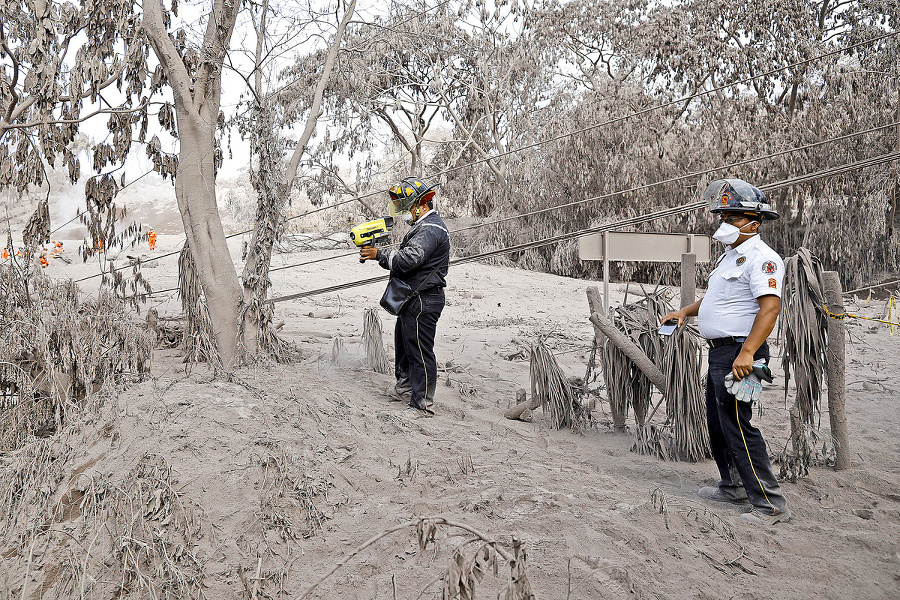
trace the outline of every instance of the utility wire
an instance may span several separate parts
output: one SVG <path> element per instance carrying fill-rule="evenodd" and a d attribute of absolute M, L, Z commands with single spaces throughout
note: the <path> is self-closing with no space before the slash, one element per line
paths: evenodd
<path fill-rule="evenodd" d="M 485 223 L 473 225 L 457 229 L 453 232 L 458 232 L 504 222 L 516 219 L 545 213 L 586 203 L 644 190 L 719 171 L 725 170 L 755 162 L 769 159 L 835 142 L 885 129 L 899 126 L 900 122 L 895 122 L 890 124 L 877 127 L 797 147 L 758 157 L 754 157 L 729 164 L 699 171 L 648 184 L 633 187 L 628 189 L 605 194 L 533 211 L 510 216 Z"/>
<path fill-rule="evenodd" d="M 699 171 L 622 190 L 533 211 L 514 215 L 451 230 L 451 234 L 501 223 L 525 217 L 532 216 L 621 195 L 645 190 L 719 171 L 725 170 L 750 163 L 769 159 L 839 141 L 898 126 L 900 122 L 894 122 L 889 124 L 840 136 L 758 157 L 754 157 L 733 163 Z M 356 252 L 321 258 L 294 264 L 271 268 L 270 272 L 283 270 L 353 256 Z"/>
<path fill-rule="evenodd" d="M 693 211 L 706 205 L 703 200 L 595 227 L 550 237 L 536 242 L 530 242 L 457 259 L 450 262 L 450 266 L 482 259 L 496 255 L 505 254 L 531 248 L 540 247 L 596 233 Z M 770 192 L 815 180 L 834 176 L 894 161 L 900 158 L 900 151 L 886 154 L 849 163 L 769 184 L 760 186 L 761 190 Z M 355 282 L 333 286 L 269 300 L 273 302 L 332 292 L 386 280 L 389 274 Z M 355 252 L 270 269 L 270 271 L 282 270 L 357 255 Z M 579 201 L 584 202 L 621 194 L 626 192 L 617 192 Z M 651 187 L 684 178 L 680 177 L 655 183 L 642 187 Z M 147 295 L 154 295 L 178 289 L 154 291 Z"/>
<path fill-rule="evenodd" d="M 868 286 L 863 287 L 843 292 L 844 295 L 852 294 L 857 292 L 876 289 L 893 285 L 900 284 L 900 279 L 895 279 L 897 280 L 889 281 L 884 283 Z"/>
<path fill-rule="evenodd" d="M 78 212 L 75 216 L 55 229 L 50 232 L 51 236 L 63 228 L 67 225 L 80 218 L 83 214 L 87 213 Z"/>
<path fill-rule="evenodd" d="M 738 81 L 722 85 L 658 105 L 652 106 L 624 116 L 591 125 L 501 153 L 437 172 L 434 177 L 477 165 L 494 159 L 499 158 L 602 127 L 610 125 L 691 100 L 695 98 L 736 86 L 792 68 L 804 65 L 826 57 L 838 54 L 871 44 L 900 34 L 900 30 L 831 51 L 782 67 L 775 68 L 760 74 L 746 77 Z M 386 192 L 386 190 L 375 190 L 352 198 L 321 207 L 285 219 L 290 221 L 357 201 Z M 254 231 L 249 229 L 226 236 L 226 239 Z M 77 280 L 76 282 L 103 276 L 103 272 Z M 170 253 L 144 261 L 158 260 L 174 253 Z M 608 195 L 582 201 L 578 203 L 604 198 Z M 506 220 L 520 217 L 508 217 Z M 634 189 L 645 189 L 641 187 Z"/>
<path fill-rule="evenodd" d="M 707 206 L 706 201 L 698 201 L 606 224 L 494 250 L 456 259 L 449 262 L 449 267 L 526 249 L 541 247 L 601 232 L 609 231 L 627 226 L 694 211 Z M 763 191 L 774 191 L 802 183 L 843 174 L 849 172 L 894 161 L 900 158 L 900 152 L 892 152 L 884 155 L 815 172 L 766 185 L 760 186 Z M 272 303 L 324 294 L 387 280 L 391 275 L 380 276 L 279 297 L 266 301 Z"/>
<path fill-rule="evenodd" d="M 900 121 L 840 136 L 758 157 L 754 157 L 740 161 L 667 179 L 580 200 L 539 210 L 523 213 L 453 230 L 449 233 L 454 233 L 478 228 L 545 213 L 586 203 L 593 202 L 624 194 L 645 190 L 675 182 L 750 163 L 765 160 L 843 140 L 894 127 L 900 125 Z M 270 268 L 270 272 L 284 270 L 354 256 L 357 252 L 353 252 Z M 182 250 L 177 250 L 141 261 L 142 264 L 177 254 Z M 100 272 L 74 281 L 77 283 L 104 275 Z M 802 177 L 789 180 L 792 186 L 803 182 Z M 868 160 L 880 161 L 884 156 L 864 160 L 863 163 Z M 225 239 L 240 235 L 241 233 L 229 234 Z M 864 168 L 868 165 L 864 165 L 857 168 Z"/>
<path fill-rule="evenodd" d="M 88 213 L 84 212 L 80 212 L 72 218 L 55 229 L 51 231 L 49 235 L 52 235 L 82 216 L 83 215 Z M 154 171 L 148 171 L 143 174 L 127 184 L 118 191 L 120 191 L 125 189 L 148 175 Z"/>
<path fill-rule="evenodd" d="M 183 250 L 181 249 L 173 251 L 161 255 L 152 257 L 145 260 L 140 260 L 141 265 L 174 255 L 178 254 Z M 74 281 L 73 283 L 77 283 L 106 275 L 108 273 L 102 272 L 92 275 L 83 277 Z M 104 250 L 104 255 L 106 252 Z"/>
<path fill-rule="evenodd" d="M 746 77 L 742 79 L 661 104 L 648 107 L 624 116 L 597 123 L 578 129 L 567 132 L 520 147 L 437 172 L 431 177 L 436 177 L 487 162 L 494 159 L 499 158 L 602 127 L 618 123 L 647 114 L 654 111 L 682 103 L 735 86 L 745 84 L 754 80 L 796 67 L 805 65 L 817 60 L 866 46 L 900 34 L 899 30 L 821 54 L 811 58 L 781 67 L 775 68 L 760 74 Z M 334 208 L 386 192 L 388 190 L 376 190 L 349 199 L 336 202 L 289 218 L 289 221 Z"/>

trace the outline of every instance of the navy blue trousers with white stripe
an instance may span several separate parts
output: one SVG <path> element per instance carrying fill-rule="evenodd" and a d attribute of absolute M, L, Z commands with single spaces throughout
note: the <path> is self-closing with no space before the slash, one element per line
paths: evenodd
<path fill-rule="evenodd" d="M 738 343 L 710 349 L 706 396 L 707 418 L 711 449 L 721 476 L 720 487 L 727 489 L 731 496 L 742 497 L 739 488 L 743 486 L 751 503 L 770 514 L 777 514 L 785 509 L 786 503 L 772 469 L 763 437 L 759 430 L 751 424 L 753 403 L 739 402 L 726 390 L 724 380 L 743 346 Z M 768 344 L 763 344 L 753 358 L 769 358 Z"/>
<path fill-rule="evenodd" d="M 407 380 L 411 389 L 409 405 L 422 410 L 433 412 L 433 405 L 437 382 L 437 368 L 434 347 L 437 323 L 445 303 L 444 288 L 435 288 L 413 299 L 398 317 L 395 329 L 395 373 L 399 387 L 404 387 Z"/>

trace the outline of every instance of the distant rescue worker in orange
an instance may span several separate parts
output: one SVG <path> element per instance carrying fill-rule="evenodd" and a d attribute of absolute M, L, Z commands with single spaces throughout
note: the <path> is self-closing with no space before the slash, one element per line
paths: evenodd
<path fill-rule="evenodd" d="M 39 261 L 41 268 L 45 268 L 49 264 L 47 260 L 47 252 L 46 248 L 44 248 L 40 256 Z"/>
<path fill-rule="evenodd" d="M 6 247 L 4 247 L 0 256 L 5 260 L 9 258 L 9 254 Z"/>
<path fill-rule="evenodd" d="M 55 257 L 63 253 L 63 243 L 60 241 L 54 241 L 54 247 L 52 251 L 51 252 L 51 256 Z"/>
<path fill-rule="evenodd" d="M 157 235 L 153 228 L 150 228 L 148 232 L 148 237 L 149 249 L 154 251 L 156 242 Z"/>

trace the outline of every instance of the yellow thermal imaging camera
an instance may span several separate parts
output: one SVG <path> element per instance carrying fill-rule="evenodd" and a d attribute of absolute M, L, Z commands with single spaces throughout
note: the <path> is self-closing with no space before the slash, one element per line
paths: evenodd
<path fill-rule="evenodd" d="M 385 216 L 378 219 L 359 224 L 351 228 L 350 236 L 356 246 L 361 247 L 367 246 L 372 247 L 390 240 L 388 231 L 394 224 L 394 218 L 389 216 Z M 364 262 L 361 258 L 359 262 Z"/>

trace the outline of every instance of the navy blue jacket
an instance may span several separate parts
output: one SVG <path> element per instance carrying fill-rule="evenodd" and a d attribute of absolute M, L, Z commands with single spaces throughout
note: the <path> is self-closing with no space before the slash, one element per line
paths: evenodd
<path fill-rule="evenodd" d="M 403 280 L 414 290 L 418 288 L 420 294 L 436 287 L 446 287 L 446 277 L 449 265 L 450 247 L 449 233 L 443 221 L 437 213 L 433 210 L 415 222 L 404 237 L 398 249 L 378 249 L 377 259 L 380 266 L 391 271 L 392 276 Z M 428 281 L 422 282 L 437 267 Z"/>

